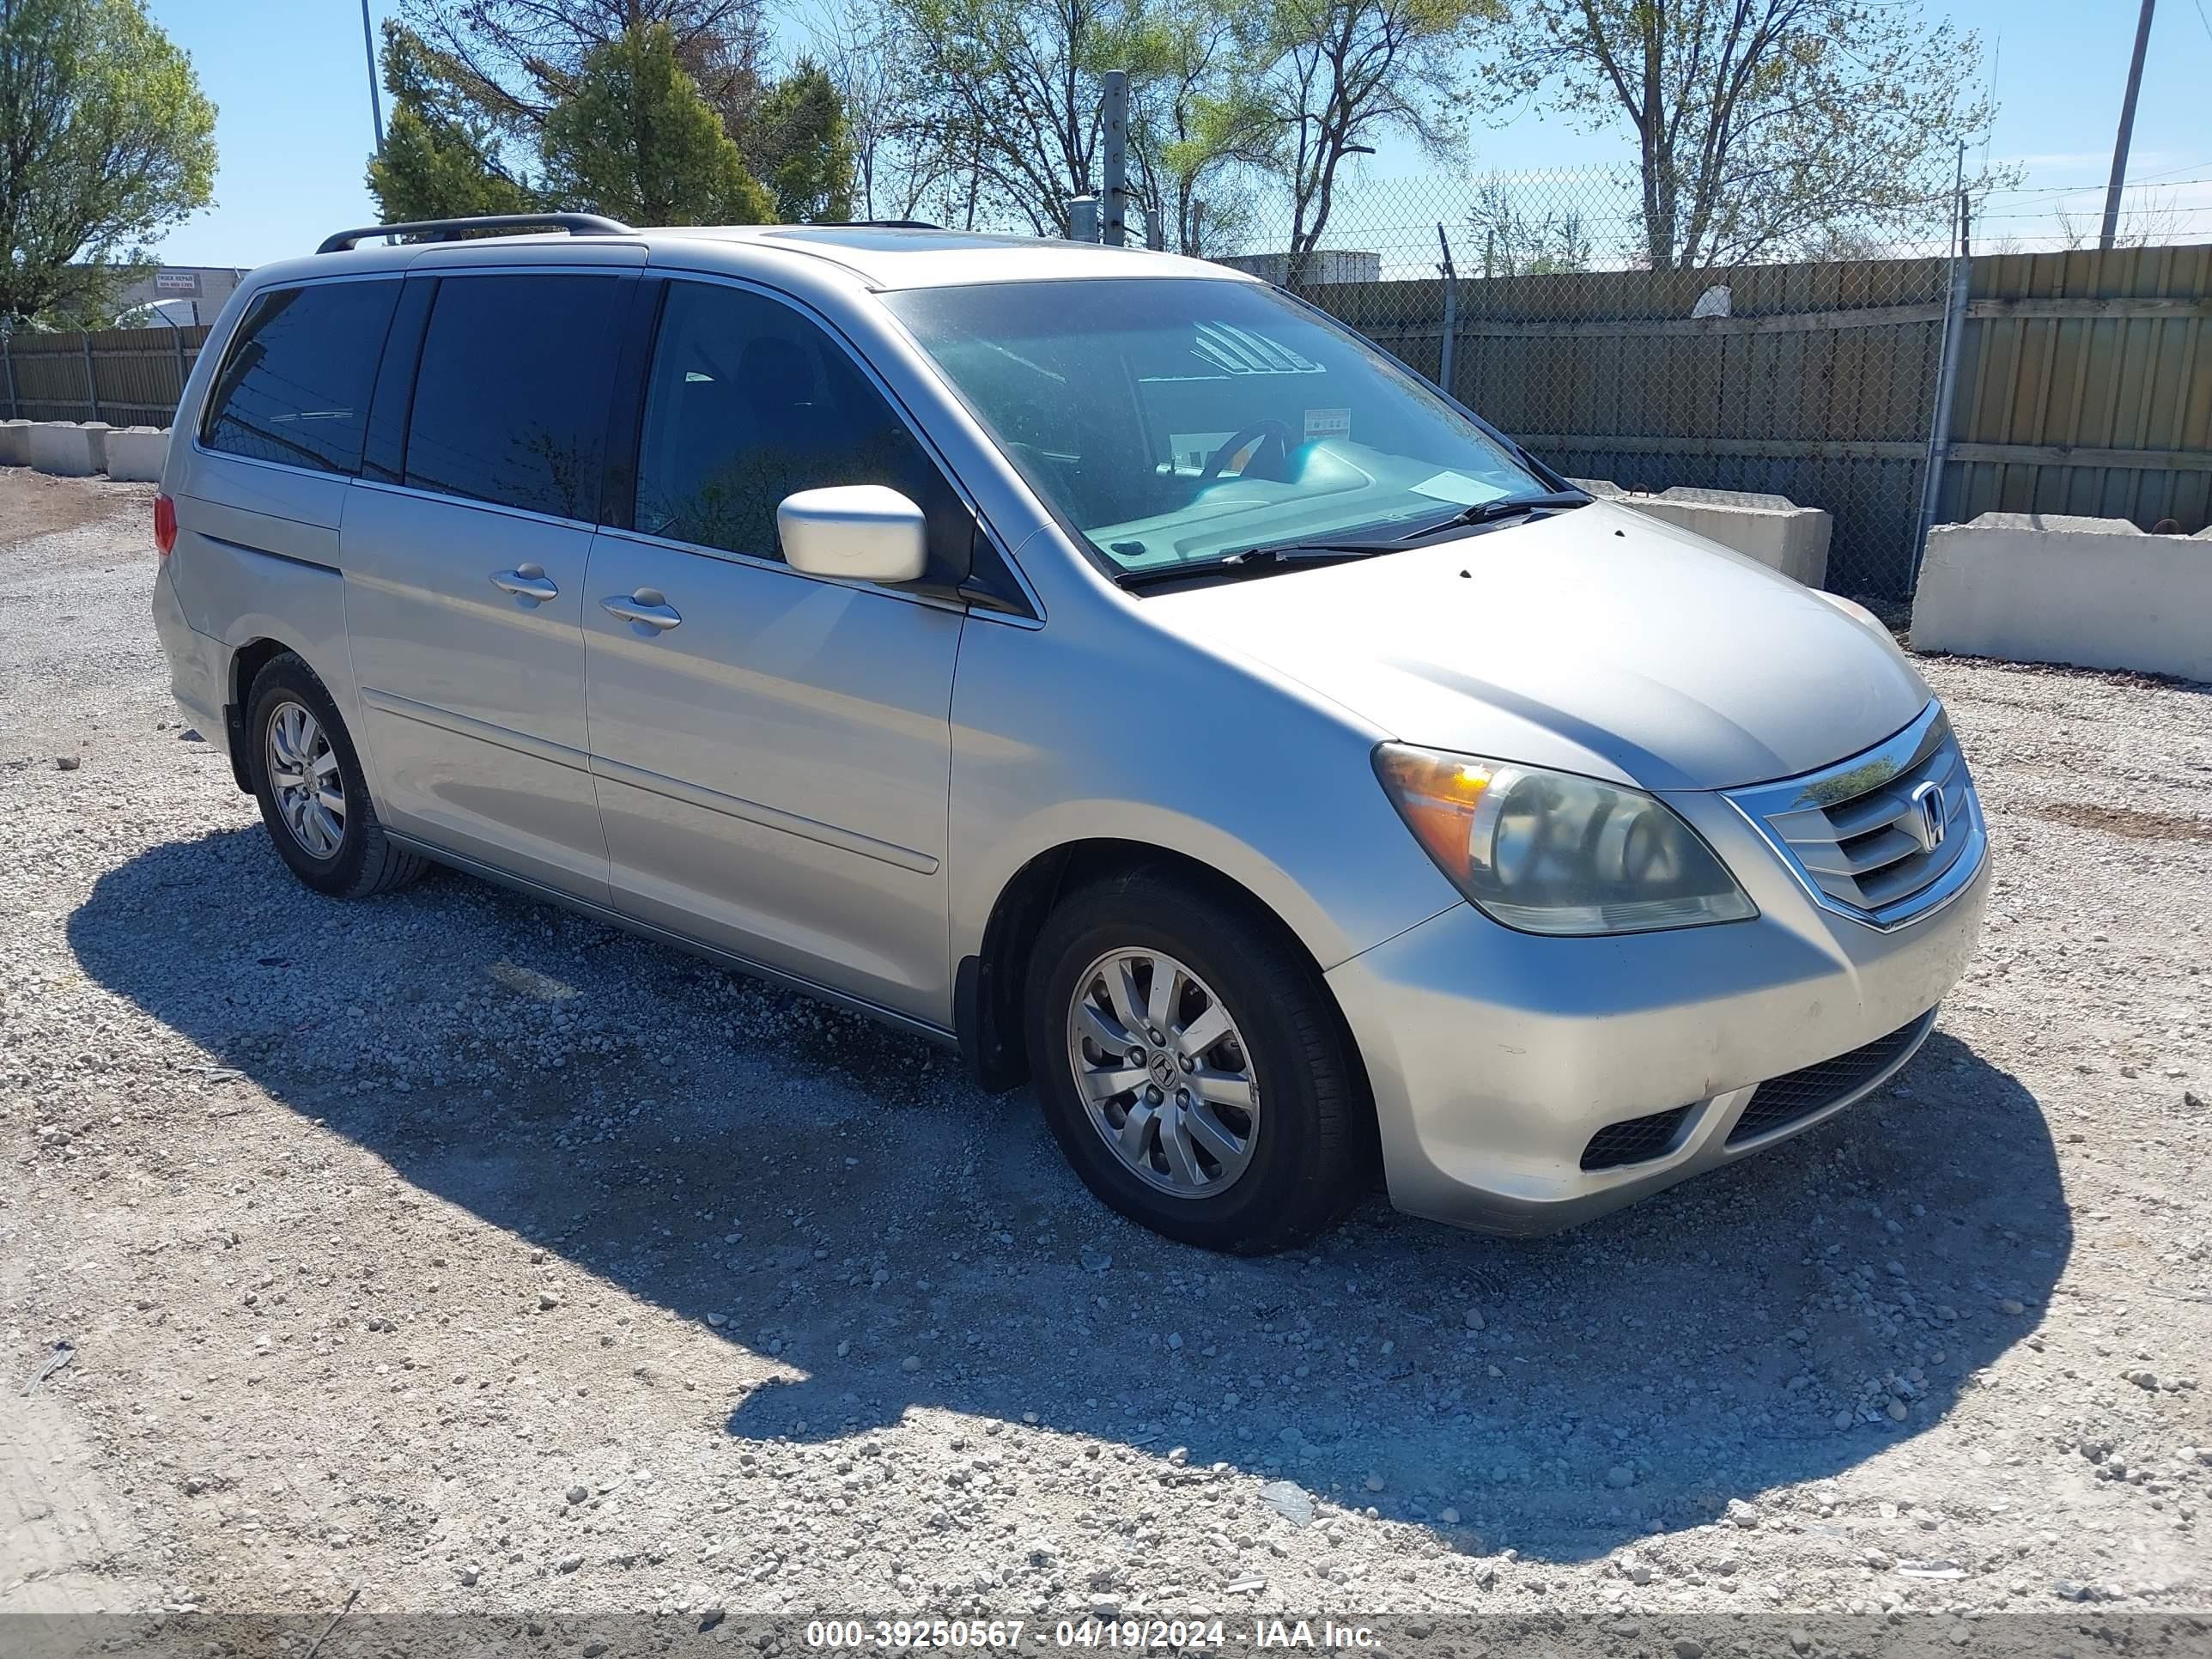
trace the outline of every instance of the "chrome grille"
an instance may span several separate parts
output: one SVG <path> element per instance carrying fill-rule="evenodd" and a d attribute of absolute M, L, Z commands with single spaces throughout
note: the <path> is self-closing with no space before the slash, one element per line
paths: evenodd
<path fill-rule="evenodd" d="M 1727 792 L 1729 799 L 1772 844 L 1823 906 L 1881 928 L 1903 925 L 1942 905 L 1965 886 L 1980 864 L 1986 842 L 1978 804 L 1966 766 L 1940 704 L 1933 702 L 1913 724 L 1872 750 L 1805 776 Z"/>

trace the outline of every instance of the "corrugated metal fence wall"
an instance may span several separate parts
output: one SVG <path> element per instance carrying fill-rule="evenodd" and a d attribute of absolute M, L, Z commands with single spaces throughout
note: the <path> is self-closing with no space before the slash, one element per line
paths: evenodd
<path fill-rule="evenodd" d="M 1586 272 L 1461 280 L 1455 290 L 1455 393 L 1571 474 L 1653 489 L 1685 484 L 1771 492 L 1828 510 L 1836 521 L 1828 585 L 1845 592 L 1903 598 L 1911 580 L 1920 486 L 1936 392 L 1948 276 L 1942 259 L 1779 264 L 1718 273 Z M 2128 517 L 2146 529 L 2168 517 L 2194 532 L 2212 514 L 2212 246 L 1976 257 L 1939 515 L 1953 521 L 1996 509 Z M 9 416 L 167 424 L 207 329 L 16 334 L 0 355 L 0 389 Z M 1444 285 L 1434 280 L 1316 285 L 1310 296 L 1431 377 L 1440 370 Z M 1726 317 L 1690 314 L 1722 283 L 1729 288 Z"/>
<path fill-rule="evenodd" d="M 2212 246 L 1977 257 L 1942 499 L 1946 519 L 1964 520 L 1992 509 L 2128 518 L 2146 529 L 2169 517 L 2193 534 L 2212 516 Z"/>
<path fill-rule="evenodd" d="M 168 425 L 181 396 L 183 385 L 210 329 L 204 326 L 103 331 L 92 333 L 27 331 L 0 337 L 0 391 L 9 418 L 58 421 L 102 420 L 114 425 Z"/>

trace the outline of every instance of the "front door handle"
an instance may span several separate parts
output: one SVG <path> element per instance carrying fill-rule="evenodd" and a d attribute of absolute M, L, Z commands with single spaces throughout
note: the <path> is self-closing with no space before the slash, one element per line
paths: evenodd
<path fill-rule="evenodd" d="M 547 578 L 542 566 L 526 562 L 512 570 L 492 573 L 491 583 L 501 591 L 538 605 L 558 597 L 558 587 Z"/>
<path fill-rule="evenodd" d="M 602 599 L 602 608 L 613 617 L 665 633 L 678 625 L 683 618 L 658 590 L 641 587 L 627 597 L 617 596 Z"/>

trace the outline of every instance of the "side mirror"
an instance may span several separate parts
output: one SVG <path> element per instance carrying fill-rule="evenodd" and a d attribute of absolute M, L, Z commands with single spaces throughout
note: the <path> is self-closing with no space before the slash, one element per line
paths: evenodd
<path fill-rule="evenodd" d="M 794 569 L 814 575 L 886 584 L 912 582 L 922 577 L 927 564 L 926 519 L 921 508 L 902 493 L 881 485 L 853 485 L 804 490 L 785 497 L 777 508 L 779 538 L 787 563 Z"/>

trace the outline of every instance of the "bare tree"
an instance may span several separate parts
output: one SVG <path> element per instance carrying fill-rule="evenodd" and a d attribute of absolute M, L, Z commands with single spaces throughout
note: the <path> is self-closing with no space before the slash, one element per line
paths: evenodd
<path fill-rule="evenodd" d="M 1583 212 L 1571 205 L 1534 207 L 1522 204 L 1510 179 L 1494 174 L 1478 182 L 1467 221 L 1478 240 L 1469 261 L 1479 258 L 1479 267 L 1484 277 L 1556 274 L 1589 270 L 1594 247 Z"/>
<path fill-rule="evenodd" d="M 816 24 L 813 33 L 816 54 L 842 96 L 848 121 L 854 166 L 853 196 L 865 218 L 915 218 L 926 200 L 960 165 L 935 143 L 933 130 L 907 100 L 900 67 L 912 58 L 902 15 L 866 0 L 847 0 Z"/>
<path fill-rule="evenodd" d="M 1456 135 L 1456 112 L 1468 92 L 1464 54 L 1498 12 L 1496 0 L 1263 0 L 1249 39 L 1260 70 L 1254 93 L 1270 134 L 1269 162 L 1291 187 L 1292 222 L 1286 281 L 1299 284 L 1329 222 L 1346 158 L 1370 148 L 1370 141 L 1390 132 L 1406 133 L 1430 149 L 1444 149 Z"/>
<path fill-rule="evenodd" d="M 1993 109 L 1974 89 L 1981 73 L 1978 42 L 1896 0 L 1515 0 L 1513 27 L 1499 32 L 1492 70 L 1510 83 L 1550 92 L 1561 110 L 1601 129 L 1626 116 L 1638 141 L 1644 262 L 1657 270 L 1705 268 L 1790 255 L 1829 239 L 1844 225 L 1878 229 L 1895 240 L 1942 225 L 1951 210 L 1954 157 L 1988 131 Z M 1983 191 L 2002 181 L 1993 174 L 1972 181 Z"/>
<path fill-rule="evenodd" d="M 1127 67 L 1142 44 L 1138 33 L 1143 0 L 886 0 L 905 47 L 897 82 L 910 133 L 966 183 L 952 195 L 955 222 L 985 216 L 1023 223 L 1039 234 L 1066 234 L 1066 199 L 1091 191 L 1101 135 L 1099 82 L 1105 69 Z"/>
<path fill-rule="evenodd" d="M 2115 248 L 2137 248 L 2168 245 L 2192 240 L 2185 214 L 2172 202 L 2148 202 L 2125 210 L 2118 222 L 2112 244 Z M 2062 207 L 2054 210 L 2057 241 L 2063 249 L 2070 251 L 2098 247 L 2102 234 L 2101 207 L 2080 211 Z"/>

